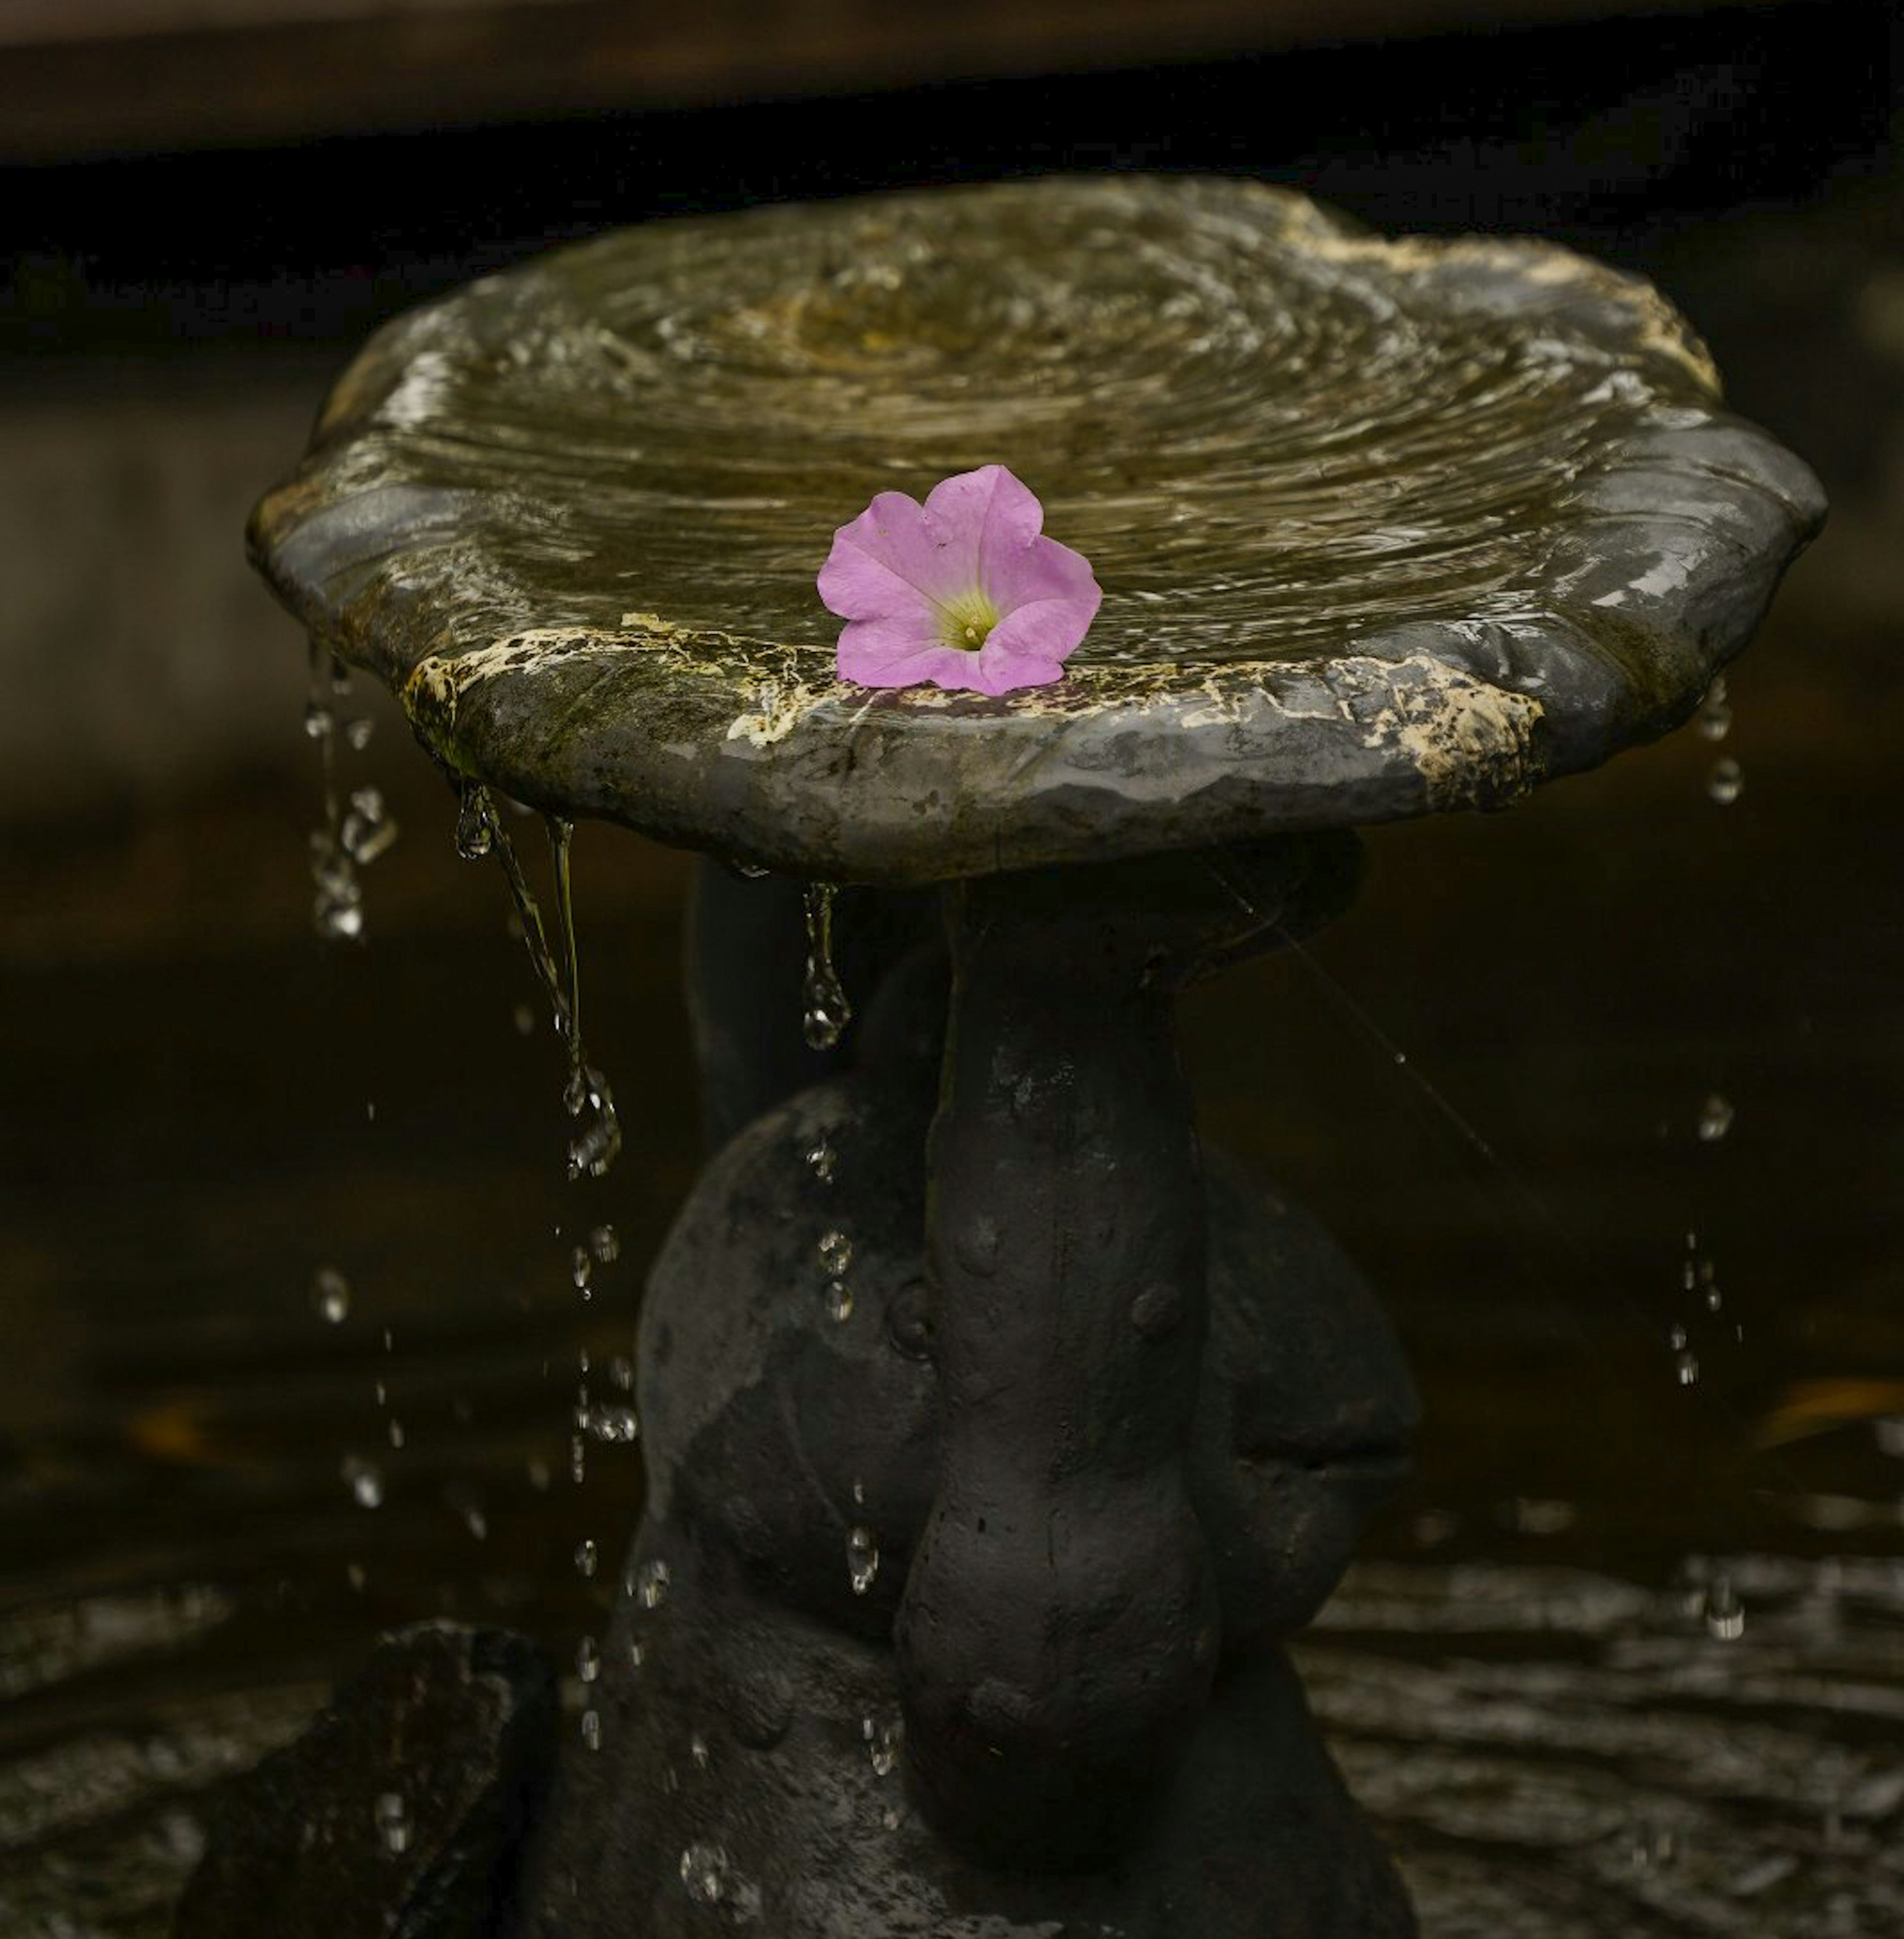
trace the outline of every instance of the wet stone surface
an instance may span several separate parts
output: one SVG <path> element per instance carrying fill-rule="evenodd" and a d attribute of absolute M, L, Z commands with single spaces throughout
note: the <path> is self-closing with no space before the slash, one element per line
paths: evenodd
<path fill-rule="evenodd" d="M 385 330 L 338 384 L 305 465 L 258 508 L 252 544 L 279 593 L 325 645 L 385 680 L 443 763 L 551 811 L 600 816 L 759 866 L 892 884 L 1498 802 L 1684 720 L 1756 622 L 1778 574 L 1822 516 L 1816 481 L 1777 443 L 1722 410 L 1711 361 L 1680 318 L 1646 284 L 1533 241 L 1379 239 L 1289 192 L 1238 181 L 1126 177 L 1008 184 L 645 227 L 485 280 Z M 883 489 L 922 494 L 942 476 L 991 461 L 1011 465 L 1044 500 L 1049 530 L 1093 561 L 1104 607 L 1062 682 L 997 699 L 919 689 L 874 694 L 833 679 L 834 623 L 812 589 L 832 532 Z"/>

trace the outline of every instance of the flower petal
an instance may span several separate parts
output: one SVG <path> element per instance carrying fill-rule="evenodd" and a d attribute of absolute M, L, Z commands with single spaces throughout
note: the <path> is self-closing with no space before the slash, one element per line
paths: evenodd
<path fill-rule="evenodd" d="M 932 489 L 923 507 L 926 527 L 956 568 L 959 586 L 990 589 L 990 572 L 1036 539 L 1043 527 L 1043 507 L 1035 495 L 1005 467 L 993 464 L 946 479 Z"/>
<path fill-rule="evenodd" d="M 1095 615 L 1102 595 L 1089 562 L 1081 554 L 1048 537 L 1038 537 L 1028 545 L 994 562 L 986 587 L 1002 616 L 1039 600 L 1072 600 L 1080 604 L 1086 626 Z"/>
<path fill-rule="evenodd" d="M 924 671 L 915 670 L 924 659 L 947 651 L 927 608 L 918 619 L 910 615 L 851 621 L 841 632 L 836 653 L 838 677 L 870 686 L 908 685 L 928 677 Z"/>
<path fill-rule="evenodd" d="M 848 619 L 871 619 L 909 612 L 922 602 L 937 602 L 973 583 L 969 578 L 961 581 L 944 538 L 931 528 L 924 508 L 905 493 L 880 492 L 859 517 L 837 529 L 828 559 L 818 575 L 818 589 L 828 609 Z"/>
<path fill-rule="evenodd" d="M 977 655 L 967 656 L 972 662 L 966 684 L 973 689 L 998 697 L 1024 687 L 1049 684 L 1063 678 L 1065 669 L 1058 661 L 1013 653 L 1008 647 L 995 647 L 991 640 Z"/>

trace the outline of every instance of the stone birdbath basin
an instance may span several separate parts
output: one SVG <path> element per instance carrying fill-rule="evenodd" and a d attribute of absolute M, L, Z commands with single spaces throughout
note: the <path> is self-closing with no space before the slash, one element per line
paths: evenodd
<path fill-rule="evenodd" d="M 1001 185 L 650 226 L 487 279 L 381 332 L 336 388 L 304 464 L 257 512 L 254 556 L 318 646 L 387 683 L 487 839 L 491 787 L 556 817 L 599 817 L 710 855 L 693 922 L 693 998 L 716 1150 L 654 1270 L 641 1323 L 638 1392 L 650 1488 L 584 1730 L 544 1743 L 538 1685 L 498 1638 L 413 1637 L 278 1770 L 251 1825 L 215 1843 L 179 1926 L 202 1934 L 264 1889 L 323 1930 L 347 1872 L 404 1933 L 663 1939 L 747 1925 L 777 1939 L 916 1934 L 937 1939 L 1379 1939 L 1414 1929 L 1402 1887 L 1329 1764 L 1281 1645 L 1319 1607 L 1404 1462 L 1416 1404 L 1387 1324 L 1342 1255 L 1299 1210 L 1199 1144 L 1171 1036 L 1173 993 L 1199 974 L 1310 932 L 1348 902 L 1360 824 L 1513 800 L 1681 723 L 1748 635 L 1823 505 L 1806 468 L 1723 408 L 1704 349 L 1649 286 L 1537 242 L 1379 239 L 1292 193 L 1237 181 L 1121 177 Z M 1104 604 L 1061 683 L 1000 697 L 844 684 L 813 580 L 833 532 L 871 499 L 999 462 L 1043 498 L 1047 531 L 1092 561 Z M 475 1788 L 414 1771 L 416 1837 L 368 1859 L 376 1782 L 337 1750 L 433 1703 L 486 1745 Z M 803 884 L 836 884 L 851 1028 L 815 942 L 807 1036 L 772 970 L 799 952 Z"/>

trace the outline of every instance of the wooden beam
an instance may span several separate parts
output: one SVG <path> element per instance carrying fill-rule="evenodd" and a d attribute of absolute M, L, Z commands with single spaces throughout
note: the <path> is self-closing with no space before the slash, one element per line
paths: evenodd
<path fill-rule="evenodd" d="M 323 135 L 865 89 L 963 78 L 1135 65 L 1310 44 L 1695 8 L 1699 0 L 10 0 L 0 11 L 0 163 L 45 162 L 111 154 L 269 143 Z"/>

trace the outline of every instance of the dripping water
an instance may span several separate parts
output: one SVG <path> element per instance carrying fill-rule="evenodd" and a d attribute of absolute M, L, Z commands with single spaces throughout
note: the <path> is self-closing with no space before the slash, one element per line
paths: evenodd
<path fill-rule="evenodd" d="M 589 1061 L 580 1025 L 578 943 L 574 915 L 571 863 L 573 822 L 558 816 L 545 818 L 552 860 L 556 933 L 553 945 L 541 909 L 507 830 L 501 826 L 491 791 L 480 783 L 467 781 L 462 786 L 457 826 L 457 851 L 465 860 L 495 854 L 501 863 L 526 948 L 550 1009 L 554 1029 L 566 1047 L 568 1070 L 562 1096 L 565 1111 L 576 1125 L 566 1154 L 570 1179 L 605 1175 L 620 1151 L 621 1133 L 613 1094 L 605 1076 Z"/>
<path fill-rule="evenodd" d="M 367 717 L 340 720 L 337 702 L 350 693 L 349 676 L 340 660 L 313 640 L 310 651 L 310 690 L 303 714 L 304 731 L 321 751 L 321 820 L 309 836 L 310 872 L 314 893 L 312 924 L 320 937 L 328 941 L 362 939 L 365 930 L 361 871 L 385 853 L 398 837 L 398 824 L 389 812 L 379 789 L 367 784 L 345 792 L 338 748 L 340 739 L 352 752 L 361 752 L 370 743 L 373 724 Z"/>
<path fill-rule="evenodd" d="M 1513 1245 L 1527 1273 L 1552 1293 L 1542 1317 L 1558 1332 L 1564 1318 L 1569 1344 L 1599 1362 L 1610 1380 L 1619 1378 L 1596 1339 L 1573 1320 L 1573 1304 L 1555 1287 L 1552 1260 L 1590 1261 L 1591 1252 L 1550 1205 L 1497 1151 L 1467 1116 L 1407 1055 L 1375 1016 L 1272 912 L 1260 909 L 1234 873 L 1206 854 L 1205 865 L 1223 890 L 1299 961 L 1348 1021 L 1377 1046 L 1425 1103 L 1546 1234 L 1550 1247 L 1545 1256 L 1518 1238 Z M 1708 1405 L 1730 1420 L 1736 1440 L 1750 1439 L 1749 1424 L 1738 1419 L 1730 1403 L 1700 1383 L 1701 1365 L 1684 1328 L 1675 1326 L 1669 1335 L 1674 1381 L 1682 1388 L 1698 1390 Z M 1729 1100 L 1715 1096 L 1701 1118 L 1702 1143 L 1723 1138 L 1732 1127 L 1732 1107 Z M 1696 1283 L 1706 1293 L 1708 1311 L 1717 1313 L 1722 1304 L 1710 1260 L 1695 1260 L 1686 1266 L 1688 1291 Z M 1637 1310 L 1632 1298 L 1588 1265 L 1595 1297 L 1601 1304 Z M 1806 1492 L 1799 1478 L 1782 1459 L 1761 1447 L 1759 1458 L 1794 1496 Z M 1694 1234 L 1687 1234 L 1689 1250 L 1697 1251 Z"/>
<path fill-rule="evenodd" d="M 806 948 L 804 982 L 803 1036 L 809 1047 L 817 1050 L 830 1049 L 836 1045 L 853 1015 L 851 1006 L 837 973 L 833 955 L 833 915 L 838 889 L 835 884 L 815 881 L 808 884 L 804 892 Z"/>

